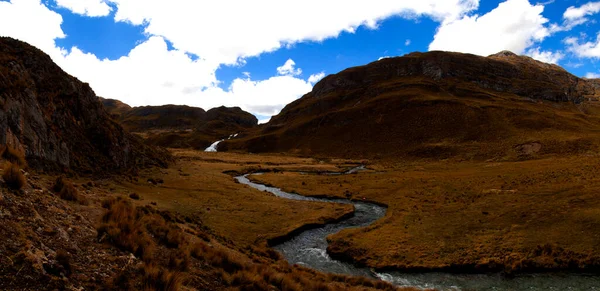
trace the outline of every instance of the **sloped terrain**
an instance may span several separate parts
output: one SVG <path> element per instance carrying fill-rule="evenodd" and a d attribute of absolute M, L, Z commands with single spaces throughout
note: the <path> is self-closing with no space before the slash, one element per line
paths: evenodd
<path fill-rule="evenodd" d="M 8 144 L 25 153 L 30 166 L 41 169 L 51 169 L 56 170 L 71 169 L 83 172 L 96 172 L 122 170 L 129 170 L 141 166 L 166 166 L 170 159 L 168 152 L 145 145 L 138 139 L 129 134 L 117 123 L 110 119 L 102 104 L 88 85 L 65 73 L 43 52 L 25 43 L 9 38 L 1 37 L 0 42 L 0 115 L 0 144 Z"/>
<path fill-rule="evenodd" d="M 117 100 L 109 99 L 103 99 L 104 106 L 114 119 L 119 121 L 127 130 L 136 133 L 145 138 L 148 144 L 174 148 L 187 148 L 204 149 L 217 140 L 225 138 L 233 134 L 240 133 L 256 126 L 258 121 L 255 116 L 237 107 L 229 108 L 223 106 L 205 111 L 201 108 L 178 105 L 131 107 Z"/>
<path fill-rule="evenodd" d="M 243 139 L 228 141 L 219 146 L 221 150 L 245 150 L 251 152 L 289 152 L 298 154 L 360 158 L 429 158 L 440 159 L 454 157 L 469 159 L 514 158 L 548 154 L 596 150 L 598 146 L 596 135 L 599 128 L 598 107 L 593 100 L 600 94 L 592 81 L 578 78 L 557 66 L 543 63 L 505 51 L 488 57 L 446 52 L 427 52 L 380 60 L 364 66 L 347 69 L 337 74 L 328 76 L 315 85 L 312 91 L 284 108 L 281 113 Z"/>

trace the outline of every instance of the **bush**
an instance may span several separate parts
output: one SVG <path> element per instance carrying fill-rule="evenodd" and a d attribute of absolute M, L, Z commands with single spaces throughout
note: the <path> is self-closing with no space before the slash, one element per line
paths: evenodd
<path fill-rule="evenodd" d="M 128 196 L 132 199 L 135 200 L 139 200 L 140 198 L 139 194 L 135 193 L 132 193 Z"/>
<path fill-rule="evenodd" d="M 24 153 L 12 147 L 7 145 L 2 145 L 4 146 L 0 146 L 0 157 L 5 160 L 12 163 L 17 165 L 22 168 L 26 168 L 27 164 L 25 158 Z"/>
<path fill-rule="evenodd" d="M 22 188 L 26 183 L 26 178 L 21 171 L 18 165 L 8 162 L 7 162 L 4 168 L 4 171 L 2 176 L 6 184 L 9 188 L 17 190 Z"/>

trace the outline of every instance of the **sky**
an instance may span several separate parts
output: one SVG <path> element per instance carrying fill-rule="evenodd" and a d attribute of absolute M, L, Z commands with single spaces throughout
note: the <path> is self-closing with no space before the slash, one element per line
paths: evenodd
<path fill-rule="evenodd" d="M 545 62 L 558 64 L 579 77 L 600 78 L 600 1 L 556 0 L 537 2 L 526 0 L 392 0 L 218 0 L 209 1 L 187 0 L 0 0 L 0 36 L 8 36 L 30 43 L 47 53 L 66 72 L 91 85 L 98 96 L 120 100 L 132 106 L 174 104 L 202 107 L 207 110 L 219 106 L 238 106 L 255 115 L 263 122 L 279 112 L 284 106 L 312 90 L 313 85 L 325 76 L 353 66 L 363 65 L 385 57 L 394 57 L 417 51 L 443 50 L 470 53 L 484 56 L 507 50 Z"/>

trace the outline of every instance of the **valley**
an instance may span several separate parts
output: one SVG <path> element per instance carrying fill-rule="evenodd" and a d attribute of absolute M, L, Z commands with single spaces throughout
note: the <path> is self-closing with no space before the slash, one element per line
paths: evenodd
<path fill-rule="evenodd" d="M 505 51 L 485 57 L 449 52 L 413 53 L 347 69 L 318 81 L 310 92 L 291 103 L 265 124 L 239 107 L 200 108 L 181 105 L 131 107 L 121 101 L 97 97 L 91 87 L 64 72 L 47 54 L 25 43 L 0 37 L 0 163 L 0 290 L 524 290 L 594 290 L 600 283 L 600 177 L 600 87 L 597 79 L 580 79 L 562 68 Z"/>

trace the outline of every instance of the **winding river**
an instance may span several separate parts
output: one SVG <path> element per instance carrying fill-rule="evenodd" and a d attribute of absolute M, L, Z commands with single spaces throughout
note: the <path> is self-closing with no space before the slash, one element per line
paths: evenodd
<path fill-rule="evenodd" d="M 353 204 L 355 209 L 354 216 L 336 223 L 328 224 L 318 228 L 307 230 L 289 240 L 274 246 L 290 263 L 302 265 L 324 272 L 352 275 L 381 279 L 399 286 L 408 286 L 420 288 L 434 288 L 438 290 L 594 290 L 600 291 L 600 276 L 590 276 L 574 274 L 532 274 L 520 275 L 514 278 L 507 278 L 499 274 L 471 274 L 427 273 L 417 273 L 413 274 L 394 272 L 379 273 L 367 268 L 360 268 L 348 263 L 332 259 L 327 253 L 327 244 L 326 237 L 346 228 L 366 227 L 386 215 L 386 208 L 375 204 L 341 199 L 313 198 L 285 192 L 278 188 L 270 187 L 250 181 L 247 175 L 234 177 L 239 182 L 262 191 L 267 191 L 278 197 L 286 199 L 335 203 Z M 350 174 L 364 169 L 364 167 L 358 167 L 342 174 Z"/>

